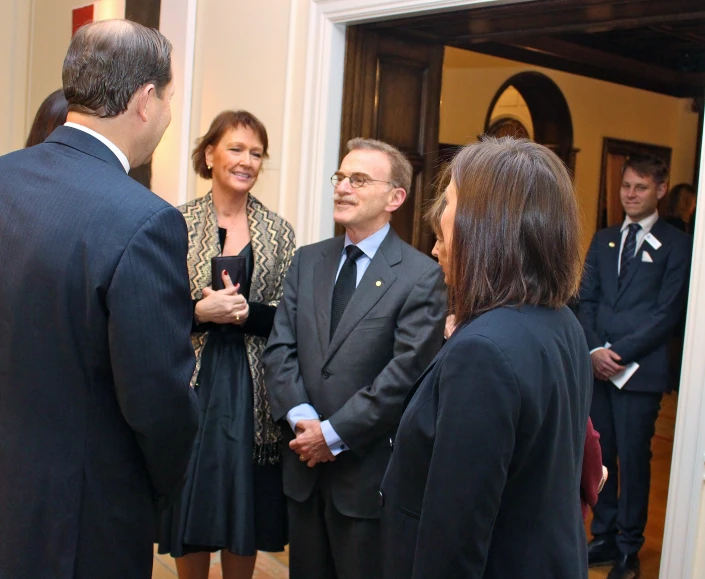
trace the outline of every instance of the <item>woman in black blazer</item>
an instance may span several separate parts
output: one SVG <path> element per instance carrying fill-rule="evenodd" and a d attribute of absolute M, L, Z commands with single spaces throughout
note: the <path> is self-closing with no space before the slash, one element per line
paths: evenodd
<path fill-rule="evenodd" d="M 562 162 L 549 150 L 528 140 L 490 139 L 464 148 L 450 165 L 451 181 L 445 192 L 446 207 L 440 220 L 445 250 L 439 256 L 448 283 L 451 308 L 458 328 L 413 388 L 405 410 L 381 492 L 385 579 L 470 579 L 479 578 L 578 579 L 587 577 L 586 542 L 579 501 L 582 457 L 592 389 L 592 369 L 584 332 L 566 304 L 576 292 L 580 277 L 579 220 L 572 182 Z"/>

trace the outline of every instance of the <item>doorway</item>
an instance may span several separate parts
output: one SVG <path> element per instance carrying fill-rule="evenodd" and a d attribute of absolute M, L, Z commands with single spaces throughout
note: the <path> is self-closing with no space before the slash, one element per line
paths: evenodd
<path fill-rule="evenodd" d="M 580 31 L 565 13 L 558 14 L 560 5 L 568 12 L 573 11 L 581 15 L 576 20 L 581 22 L 584 29 L 598 29 L 615 22 L 611 30 L 619 29 L 628 20 L 631 28 L 639 28 L 640 22 L 658 23 L 664 18 L 655 14 L 655 10 L 677 10 L 680 22 L 686 22 L 688 11 L 695 13 L 698 8 L 696 3 L 680 3 L 676 8 L 675 4 L 634 2 L 628 4 L 639 5 L 642 21 L 630 17 L 624 12 L 629 8 L 622 4 L 612 6 L 605 2 L 555 2 L 547 1 L 541 3 L 549 21 L 549 25 L 537 23 L 537 19 L 526 18 L 519 9 L 537 3 L 529 2 L 494 7 L 506 10 L 495 19 L 488 14 L 480 15 L 486 8 L 472 10 L 477 17 L 472 23 L 458 21 L 455 29 L 463 28 L 465 37 L 485 46 L 476 47 L 485 54 L 496 49 L 497 39 L 508 31 L 516 34 L 521 26 L 530 27 L 539 32 L 554 31 L 561 33 L 591 34 L 584 30 Z M 697 444 L 676 446 L 674 461 L 677 471 L 673 478 L 680 491 L 688 490 L 687 496 L 671 492 L 670 513 L 662 562 L 663 576 L 674 577 L 690 577 L 698 562 L 694 556 L 695 533 L 697 533 L 697 521 L 686 514 L 686 504 L 691 513 L 700 506 L 699 488 L 696 483 L 703 477 L 697 466 L 690 468 L 685 465 L 687 461 L 698 465 L 699 451 L 705 438 L 705 429 L 701 428 L 700 414 L 695 414 L 692 406 L 680 402 L 686 409 L 687 417 L 679 421 L 678 431 L 682 433 L 689 427 L 698 433 Z M 372 19 L 377 20 L 370 25 L 370 30 L 385 30 L 390 37 L 395 35 L 394 27 L 400 23 L 413 29 L 409 34 L 400 34 L 397 40 L 433 44 L 434 37 L 429 31 L 429 26 L 433 24 L 433 17 L 418 19 L 407 11 L 435 10 L 434 2 L 409 2 L 406 8 L 394 2 L 385 2 L 373 10 L 366 6 L 351 8 L 344 15 L 338 11 L 327 13 L 323 7 L 318 20 L 322 34 L 315 37 L 319 39 L 326 35 L 337 37 L 323 46 L 342 53 L 342 29 L 337 27 L 337 23 L 347 23 Z M 570 45 L 565 35 L 555 42 L 549 38 L 534 39 L 528 48 L 517 40 L 510 46 L 503 45 L 502 52 L 513 57 L 520 53 L 525 57 L 524 63 L 532 63 L 527 53 L 549 54 L 556 70 L 568 69 L 593 74 L 595 69 L 599 68 L 594 59 L 601 50 L 596 47 L 578 55 L 566 42 Z M 603 80 L 616 81 L 647 90 L 662 90 L 672 80 L 652 69 L 643 78 L 639 75 L 647 69 L 637 67 L 626 75 L 612 69 L 604 73 Z M 337 107 L 334 101 L 328 101 L 330 105 L 320 114 L 312 116 L 316 121 L 308 125 L 318 135 L 323 135 L 320 119 L 329 118 Z M 327 97 L 338 90 L 337 84 L 321 82 L 320 77 L 314 77 L 312 85 L 324 87 L 323 94 Z M 691 380 L 698 380 L 705 375 L 705 369 L 696 363 L 691 363 Z M 699 399 L 687 395 L 695 392 L 696 385 L 690 390 L 686 379 L 680 398 L 689 397 L 700 410 Z M 690 324 L 693 328 L 690 333 L 699 333 L 702 325 L 699 319 Z M 695 76 L 691 75 L 686 83 L 677 88 L 671 87 L 679 95 L 685 94 L 682 90 Z M 580 173 L 582 157 L 588 153 L 582 149 L 576 164 L 576 172 Z M 324 74 L 330 64 L 327 59 L 324 66 L 314 66 L 314 70 Z M 443 2 L 443 7 L 468 5 L 473 3 Z M 560 53 L 574 59 L 571 63 L 559 62 Z M 507 22 L 511 23 L 510 9 L 516 8 L 512 26 L 507 26 Z M 311 167 L 321 168 L 322 163 L 311 163 Z M 437 150 L 423 153 L 432 156 L 437 154 Z M 588 44 L 588 39 L 581 36 L 580 41 Z M 399 21 L 390 20 L 394 16 L 403 19 Z M 336 142 L 345 141 L 345 135 L 341 133 L 342 138 Z M 622 62 L 617 56 L 611 60 Z M 590 12 L 590 18 L 585 17 L 586 11 Z M 594 212 L 596 224 L 597 203 Z M 690 458 L 685 458 L 684 452 L 688 452 Z M 690 356 L 686 347 L 686 360 Z M 698 89 L 702 94 L 702 88 L 698 85 Z M 600 157 L 600 151 L 595 156 Z"/>

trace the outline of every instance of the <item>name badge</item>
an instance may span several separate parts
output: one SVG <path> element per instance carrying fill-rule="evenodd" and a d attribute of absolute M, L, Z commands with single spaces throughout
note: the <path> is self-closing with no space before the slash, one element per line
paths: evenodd
<path fill-rule="evenodd" d="M 645 236 L 645 241 L 649 243 L 655 250 L 658 250 L 662 245 L 662 244 L 653 234 L 649 233 Z"/>

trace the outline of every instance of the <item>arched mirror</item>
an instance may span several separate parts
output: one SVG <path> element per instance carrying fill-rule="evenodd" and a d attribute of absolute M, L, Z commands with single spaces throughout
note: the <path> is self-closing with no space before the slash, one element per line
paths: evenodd
<path fill-rule="evenodd" d="M 532 71 L 517 74 L 508 79 L 497 91 L 488 109 L 484 129 L 485 133 L 497 136 L 511 135 L 518 136 L 517 131 L 525 131 L 527 137 L 553 150 L 566 164 L 573 173 L 575 168 L 575 155 L 578 151 L 573 148 L 573 129 L 571 117 L 567 102 L 561 90 L 553 80 L 542 73 Z"/>
<path fill-rule="evenodd" d="M 521 93 L 511 84 L 498 97 L 490 114 L 490 124 L 486 134 L 496 137 L 511 136 L 517 138 L 524 138 L 533 139 L 533 123 L 528 106 Z"/>

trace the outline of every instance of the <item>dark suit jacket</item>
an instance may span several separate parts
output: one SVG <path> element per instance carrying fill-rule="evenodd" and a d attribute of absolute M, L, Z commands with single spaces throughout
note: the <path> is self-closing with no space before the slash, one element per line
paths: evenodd
<path fill-rule="evenodd" d="M 650 231 L 661 244 L 657 250 L 644 240 L 619 288 L 617 267 L 621 240 L 620 225 L 598 231 L 593 238 L 587 257 L 581 286 L 579 318 L 584 329 L 591 350 L 610 342 L 614 351 L 622 357 L 622 363 L 637 362 L 641 366 L 625 385 L 624 390 L 651 392 L 664 392 L 670 390 L 668 358 L 668 342 L 684 311 L 689 277 L 692 238 L 659 219 Z M 643 262 L 643 251 L 647 251 L 653 262 Z"/>
<path fill-rule="evenodd" d="M 126 175 L 116 156 L 97 139 L 76 129 L 60 126 L 45 143 L 0 158 L 0 444 L 0 575 L 4 579 L 126 579 L 150 579 L 157 505 L 165 505 L 181 485 L 198 422 L 197 400 L 188 383 L 195 363 L 190 342 L 192 308 L 186 268 L 187 240 L 182 214 Z"/>
<path fill-rule="evenodd" d="M 382 520 L 384 579 L 466 579 L 493 578 L 579 579 L 587 577 L 586 542 L 579 500 L 582 458 L 592 389 L 592 368 L 582 328 L 568 307 L 558 311 L 537 307 L 495 309 L 458 328 L 417 384 L 400 424 L 395 448 L 382 485 L 384 507 Z"/>
<path fill-rule="evenodd" d="M 338 455 L 335 462 L 321 464 L 311 469 L 287 446 L 294 435 L 287 423 L 282 426 L 284 435 L 283 460 L 285 494 L 299 502 L 309 497 L 324 468 L 332 489 L 332 497 L 337 509 L 348 517 L 379 518 L 378 489 L 391 452 L 392 441 L 401 415 L 403 402 L 410 387 L 441 346 L 446 309 L 445 290 L 440 268 L 437 263 L 400 240 L 391 229 L 368 267 L 342 317 L 333 339 L 329 344 L 330 313 L 336 273 L 344 243 L 343 236 L 300 248 L 295 255 L 285 281 L 284 292 L 264 356 L 265 380 L 275 420 L 282 420 L 291 408 L 309 402 L 333 428 L 350 449 Z"/>

